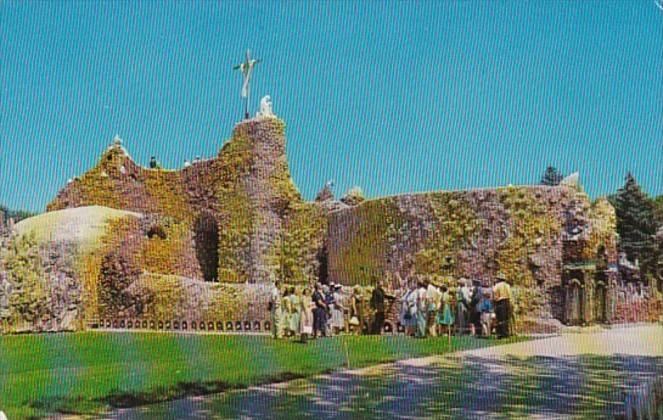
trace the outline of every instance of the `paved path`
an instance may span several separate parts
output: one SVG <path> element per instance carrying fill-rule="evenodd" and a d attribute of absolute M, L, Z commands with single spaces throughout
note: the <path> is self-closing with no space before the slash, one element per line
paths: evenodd
<path fill-rule="evenodd" d="M 284 383 L 257 387 L 212 396 L 191 398 L 114 412 L 111 418 L 125 419 L 202 418 L 422 418 L 610 418 L 623 412 L 625 394 L 639 384 L 663 375 L 663 328 L 660 324 L 612 329 L 598 332 L 569 334 L 526 342 L 404 361 Z"/>

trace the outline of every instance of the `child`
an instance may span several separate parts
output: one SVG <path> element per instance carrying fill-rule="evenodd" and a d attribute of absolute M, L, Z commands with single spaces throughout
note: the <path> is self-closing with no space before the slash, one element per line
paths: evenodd
<path fill-rule="evenodd" d="M 489 337 L 491 332 L 492 317 L 493 307 L 490 297 L 490 293 L 486 292 L 483 296 L 484 297 L 480 304 L 480 319 L 482 330 L 482 337 Z"/>

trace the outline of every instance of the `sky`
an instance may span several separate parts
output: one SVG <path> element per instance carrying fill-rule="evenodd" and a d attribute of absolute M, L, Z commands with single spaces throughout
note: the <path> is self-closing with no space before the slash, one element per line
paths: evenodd
<path fill-rule="evenodd" d="M 275 113 L 286 122 L 287 152 L 293 179 L 308 200 L 332 178 L 337 196 L 356 184 L 370 197 L 431 190 L 450 190 L 537 183 L 548 164 L 567 174 L 579 170 L 581 183 L 592 198 L 611 193 L 621 186 L 629 170 L 649 194 L 663 193 L 663 12 L 652 0 L 622 1 L 312 2 L 157 2 L 38 2 L 1 0 L 0 5 L 0 204 L 41 212 L 68 180 L 92 168 L 117 133 L 136 162 L 146 165 L 153 154 L 168 168 L 180 168 L 186 158 L 214 156 L 242 116 L 241 75 L 231 67 L 242 60 L 247 47 L 260 59 L 252 83 L 254 113 L 262 95 L 271 95 Z"/>

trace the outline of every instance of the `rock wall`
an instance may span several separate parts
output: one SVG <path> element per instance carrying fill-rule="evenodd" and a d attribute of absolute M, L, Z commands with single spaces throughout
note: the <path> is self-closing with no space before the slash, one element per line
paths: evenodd
<path fill-rule="evenodd" d="M 266 282 L 275 273 L 279 263 L 284 221 L 290 213 L 299 214 L 304 206 L 299 193 L 292 182 L 285 153 L 285 124 L 277 118 L 257 118 L 239 123 L 235 128 L 232 137 L 223 147 L 216 158 L 199 162 L 181 170 L 147 169 L 136 164 L 120 144 L 115 144 L 108 148 L 94 168 L 67 185 L 48 206 L 49 211 L 74 207 L 97 205 L 143 213 L 152 221 L 160 234 L 146 236 L 145 240 L 154 252 L 146 252 L 147 264 L 153 272 L 228 282 Z M 186 261 L 173 267 L 169 256 L 185 255 Z M 210 256 L 217 259 L 215 267 L 210 267 Z M 211 252 L 210 248 L 217 248 L 218 252 Z"/>
<path fill-rule="evenodd" d="M 31 237 L 14 237 L 10 239 L 5 249 L 0 249 L 0 332 L 57 331 L 73 331 L 82 328 L 81 317 L 83 310 L 83 290 L 74 270 L 74 261 L 78 256 L 75 244 L 66 243 L 40 244 Z"/>
<path fill-rule="evenodd" d="M 491 285 L 497 273 L 502 272 L 521 290 L 536 291 L 531 298 L 522 298 L 523 312 L 536 317 L 564 319 L 565 309 L 562 280 L 570 264 L 587 265 L 593 268 L 586 281 L 594 286 L 594 276 L 598 271 L 610 285 L 616 285 L 615 271 L 608 268 L 616 263 L 616 244 L 614 230 L 614 210 L 604 199 L 591 204 L 587 195 L 572 187 L 523 186 L 466 191 L 422 193 L 389 197 L 367 201 L 357 206 L 330 213 L 326 241 L 329 280 L 343 284 L 374 284 L 377 279 L 386 279 L 394 289 L 400 287 L 409 279 L 428 278 L 440 283 L 454 284 L 458 278 L 478 279 Z M 588 313 L 594 310 L 586 304 Z"/>
<path fill-rule="evenodd" d="M 330 280 L 344 284 L 371 283 L 371 276 L 401 278 L 416 274 L 474 278 L 490 280 L 501 270 L 517 284 L 526 286 L 554 284 L 560 278 L 562 266 L 562 230 L 570 199 L 578 194 L 574 189 L 563 187 L 530 186 L 451 192 L 438 192 L 404 195 L 366 201 L 362 205 L 330 213 L 327 242 Z"/>
<path fill-rule="evenodd" d="M 96 296 L 102 261 L 122 248 L 122 256 L 141 269 L 144 274 L 127 289 L 128 306 L 118 317 L 218 319 L 241 313 L 248 318 L 264 318 L 264 307 L 254 315 L 236 307 L 238 299 L 264 303 L 266 296 L 261 285 L 277 278 L 289 284 L 305 284 L 319 280 L 349 285 L 374 285 L 377 279 L 388 280 L 388 287 L 399 293 L 406 280 L 423 277 L 442 283 L 453 283 L 461 276 L 491 283 L 498 271 L 504 273 L 519 290 L 518 309 L 523 318 L 557 318 L 567 322 L 578 306 L 586 313 L 578 316 L 578 324 L 595 320 L 594 300 L 601 296 L 603 307 L 610 307 L 608 320 L 621 317 L 618 293 L 614 209 L 602 198 L 594 203 L 574 186 L 526 186 L 403 195 L 343 203 L 335 201 L 329 190 L 314 202 L 304 202 L 291 179 L 286 156 L 285 124 L 279 119 L 262 117 L 240 122 L 215 158 L 199 162 L 181 170 L 146 169 L 136 164 L 120 144 L 111 145 L 93 169 L 67 185 L 49 205 L 48 210 L 97 205 L 142 213 L 141 219 L 126 218 L 114 223 L 105 237 L 105 246 L 82 258 L 78 274 L 84 285 L 84 295 Z M 96 312 L 110 319 L 115 315 L 90 298 L 85 303 L 86 321 Z M 247 287 L 245 293 L 229 284 L 213 285 L 208 280 L 237 284 L 258 283 Z M 581 287 L 580 302 L 570 302 L 575 287 Z"/>
<path fill-rule="evenodd" d="M 615 291 L 614 311 L 613 323 L 648 322 L 656 322 L 660 321 L 663 307 L 663 301 L 661 295 L 651 288 L 640 285 L 636 285 L 632 283 L 618 287 Z"/>
<path fill-rule="evenodd" d="M 283 234 L 283 223 L 293 206 L 302 202 L 300 195 L 292 182 L 285 153 L 284 125 L 282 121 L 272 118 L 259 118 L 238 125 L 235 130 L 231 142 L 224 147 L 219 154 L 220 170 L 229 176 L 217 187 L 217 195 L 220 207 L 219 217 L 221 224 L 222 240 L 219 245 L 221 259 L 219 268 L 222 280 L 231 281 L 268 282 L 278 267 L 278 256 Z"/>

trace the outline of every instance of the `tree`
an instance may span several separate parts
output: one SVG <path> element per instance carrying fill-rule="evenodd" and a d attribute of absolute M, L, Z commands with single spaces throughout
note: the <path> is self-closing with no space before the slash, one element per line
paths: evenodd
<path fill-rule="evenodd" d="M 655 208 L 655 217 L 659 225 L 659 226 L 663 225 L 663 194 L 659 195 L 653 199 Z"/>
<path fill-rule="evenodd" d="M 654 237 L 659 225 L 655 219 L 655 208 L 654 201 L 640 188 L 632 174 L 628 173 L 625 180 L 625 185 L 614 195 L 609 198 L 610 203 L 614 206 L 617 220 L 617 231 L 620 237 L 619 242 L 619 247 L 631 261 L 639 260 L 642 273 L 647 274 L 653 272 L 656 256 L 656 245 Z"/>
<path fill-rule="evenodd" d="M 5 226 L 7 222 L 8 216 L 7 218 L 8 212 L 8 208 L 0 203 L 0 233 L 2 233 Z"/>
<path fill-rule="evenodd" d="M 22 220 L 36 215 L 36 213 L 31 212 L 23 210 L 11 210 L 6 206 L 0 203 L 0 213 L 2 213 L 0 220 L 4 220 L 4 223 L 7 223 L 10 218 L 14 219 L 14 222 L 18 222 Z"/>
<path fill-rule="evenodd" d="M 554 186 L 558 185 L 564 177 L 562 173 L 558 171 L 554 166 L 548 166 L 544 174 L 541 179 L 541 185 Z"/>
<path fill-rule="evenodd" d="M 663 293 L 663 195 L 660 195 L 654 198 L 655 213 L 655 217 L 657 224 L 657 233 L 655 237 L 655 247 L 657 247 L 654 263 L 654 274 L 658 281 L 658 290 Z"/>

